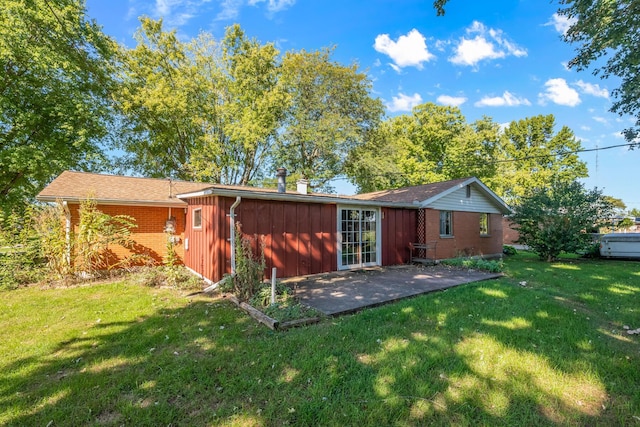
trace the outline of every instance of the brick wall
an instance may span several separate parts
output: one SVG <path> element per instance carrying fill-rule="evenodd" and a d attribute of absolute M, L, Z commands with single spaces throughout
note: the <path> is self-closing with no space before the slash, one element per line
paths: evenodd
<path fill-rule="evenodd" d="M 502 245 L 503 231 L 502 216 L 498 214 L 489 214 L 489 236 L 480 236 L 480 213 L 453 211 L 453 237 L 440 237 L 440 210 L 427 209 L 425 213 L 426 217 L 426 242 L 436 241 L 436 259 L 453 258 L 459 256 L 472 256 L 476 255 L 491 256 L 496 256 L 502 253 Z"/>
<path fill-rule="evenodd" d="M 137 227 L 132 230 L 132 238 L 135 242 L 134 248 L 129 249 L 118 246 L 111 248 L 114 256 L 111 262 L 115 263 L 132 254 L 146 255 L 157 264 L 161 263 L 167 252 L 167 236 L 164 231 L 170 208 L 161 207 L 98 205 L 98 209 L 106 214 L 113 216 L 120 215 L 126 215 L 135 219 Z M 184 208 L 171 208 L 171 214 L 176 220 L 176 231 L 175 236 L 180 238 L 175 245 L 175 250 L 181 263 L 184 255 L 184 245 L 185 216 Z M 71 214 L 73 229 L 77 231 L 79 220 L 78 210 L 79 205 L 70 203 L 69 207 Z"/>

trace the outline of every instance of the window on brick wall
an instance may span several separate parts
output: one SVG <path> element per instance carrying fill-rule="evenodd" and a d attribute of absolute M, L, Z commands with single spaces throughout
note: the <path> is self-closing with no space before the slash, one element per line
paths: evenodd
<path fill-rule="evenodd" d="M 452 211 L 440 211 L 440 236 L 453 236 L 452 223 Z"/>
<path fill-rule="evenodd" d="M 489 223 L 489 214 L 485 213 L 481 213 L 480 216 L 479 224 L 480 228 L 480 235 L 483 236 L 487 236 L 490 234 Z"/>
<path fill-rule="evenodd" d="M 193 210 L 192 223 L 192 227 L 195 228 L 202 228 L 202 208 L 198 208 Z"/>

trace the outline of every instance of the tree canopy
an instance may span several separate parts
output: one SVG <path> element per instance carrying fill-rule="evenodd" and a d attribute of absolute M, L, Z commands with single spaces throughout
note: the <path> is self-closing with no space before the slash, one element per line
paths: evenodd
<path fill-rule="evenodd" d="M 469 124 L 458 108 L 428 103 L 415 107 L 411 115 L 401 115 L 388 119 L 369 135 L 366 144 L 352 151 L 348 162 L 347 173 L 353 183 L 362 191 L 373 191 L 472 176 L 480 178 L 509 203 L 516 201 L 528 188 L 540 186 L 552 180 L 570 181 L 587 176 L 587 168 L 575 152 L 580 149 L 580 143 L 569 128 L 563 127 L 556 133 L 554 115 L 531 117 L 510 123 L 503 131 L 497 123 L 486 117 Z"/>
<path fill-rule="evenodd" d="M 90 170 L 99 168 L 104 158 L 101 139 L 107 135 L 111 116 L 109 98 L 112 87 L 112 71 L 110 64 L 115 45 L 111 39 L 103 34 L 95 22 L 87 19 L 83 0 L 34 0 L 30 1 L 4 0 L 0 9 L 0 197 L 5 212 L 32 198 L 49 181 L 64 170 L 70 168 Z"/>

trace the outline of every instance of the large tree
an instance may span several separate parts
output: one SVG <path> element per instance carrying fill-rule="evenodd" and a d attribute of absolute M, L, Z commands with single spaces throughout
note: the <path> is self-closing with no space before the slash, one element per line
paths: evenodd
<path fill-rule="evenodd" d="M 350 153 L 347 170 L 350 178 L 360 191 L 364 192 L 433 182 L 470 176 L 476 176 L 484 180 L 495 175 L 496 163 L 492 161 L 500 141 L 499 125 L 485 117 L 471 124 L 468 123 L 457 107 L 438 106 L 432 103 L 425 103 L 414 108 L 411 115 L 401 115 L 386 120 L 380 127 L 370 134 L 366 144 Z"/>
<path fill-rule="evenodd" d="M 328 181 L 344 172 L 345 159 L 352 150 L 364 143 L 367 133 L 376 127 L 383 113 L 382 101 L 371 97 L 371 82 L 364 73 L 359 72 L 356 65 L 344 66 L 331 59 L 331 48 L 314 52 L 288 52 L 284 57 L 282 63 L 282 83 L 290 97 L 290 103 L 279 139 L 279 147 L 277 158 L 282 165 L 310 180 L 313 186 L 328 190 Z"/>
<path fill-rule="evenodd" d="M 564 7 L 560 8 L 559 13 L 569 19 L 573 23 L 566 32 L 564 36 L 565 41 L 577 44 L 577 54 L 569 63 L 569 67 L 574 67 L 578 70 L 584 70 L 596 62 L 600 63 L 601 58 L 607 58 L 605 63 L 596 67 L 593 73 L 605 79 L 614 76 L 620 79 L 620 86 L 611 92 L 615 99 L 610 110 L 621 115 L 628 114 L 635 117 L 635 125 L 626 129 L 624 134 L 627 141 L 638 143 L 637 139 L 640 132 L 640 74 L 637 70 L 640 66 L 640 0 L 558 0 Z"/>
<path fill-rule="evenodd" d="M 97 169 L 104 158 L 101 142 L 108 129 L 110 113 L 109 95 L 112 85 L 109 62 L 114 50 L 114 42 L 104 35 L 96 23 L 86 19 L 85 3 L 81 0 L 4 0 L 0 9 L 0 198 L 3 210 L 9 210 L 31 198 L 50 180 L 65 169 Z"/>
<path fill-rule="evenodd" d="M 217 67 L 215 49 L 211 49 L 208 57 L 203 58 L 199 66 L 212 72 L 212 76 L 204 77 L 196 71 L 196 58 L 190 55 L 189 46 L 178 39 L 175 32 L 164 32 L 161 20 L 155 21 L 149 18 L 141 18 L 141 26 L 136 34 L 137 46 L 132 49 L 122 48 L 122 82 L 120 90 L 116 98 L 122 114 L 125 133 L 120 137 L 118 147 L 125 152 L 124 165 L 147 176 L 191 179 L 188 166 L 192 151 L 201 145 L 205 129 L 215 121 L 215 98 L 211 106 L 206 104 L 212 98 L 210 94 L 215 88 L 208 85 L 216 80 Z"/>
<path fill-rule="evenodd" d="M 245 184 L 259 176 L 269 162 L 277 130 L 281 125 L 285 107 L 289 98 L 279 82 L 278 50 L 271 44 L 263 45 L 247 37 L 238 25 L 229 27 L 224 38 L 218 43 L 207 33 L 201 33 L 199 37 L 188 42 L 179 41 L 175 31 L 165 31 L 161 20 L 142 18 L 140 30 L 137 35 L 138 45 L 133 49 L 123 51 L 123 88 L 119 97 L 120 105 L 127 124 L 128 132 L 122 146 L 126 153 L 125 164 L 146 175 L 162 177 L 166 176 L 232 184 Z"/>
<path fill-rule="evenodd" d="M 504 129 L 504 136 L 500 148 L 500 154 L 494 159 L 498 164 L 497 175 L 491 180 L 492 188 L 509 203 L 515 203 L 519 197 L 526 193 L 528 189 L 539 187 L 554 180 L 565 182 L 571 182 L 578 178 L 588 177 L 588 171 L 585 163 L 579 159 L 577 152 L 582 148 L 580 142 L 569 128 L 565 126 L 555 133 L 555 119 L 553 115 L 539 115 L 512 122 Z"/>
<path fill-rule="evenodd" d="M 279 80 L 281 70 L 278 58 L 279 52 L 272 43 L 260 44 L 257 40 L 248 38 L 238 24 L 228 28 L 225 37 L 222 41 L 222 53 L 220 67 L 220 76 L 217 82 L 218 89 L 213 92 L 215 99 L 209 100 L 210 106 L 218 101 L 217 128 L 205 133 L 204 143 L 200 150 L 196 151 L 191 161 L 191 167 L 196 178 L 214 180 L 225 183 L 232 183 L 245 185 L 251 181 L 262 178 L 267 166 L 272 166 L 272 158 L 277 131 L 281 126 L 290 99 L 286 90 Z"/>

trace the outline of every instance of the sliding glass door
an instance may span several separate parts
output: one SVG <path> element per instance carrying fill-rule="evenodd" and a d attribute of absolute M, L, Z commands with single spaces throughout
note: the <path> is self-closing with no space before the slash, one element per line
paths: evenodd
<path fill-rule="evenodd" d="M 375 209 L 343 208 L 339 208 L 338 211 L 339 242 L 338 261 L 340 269 L 344 269 L 378 265 L 380 260 L 378 239 L 379 211 Z"/>

